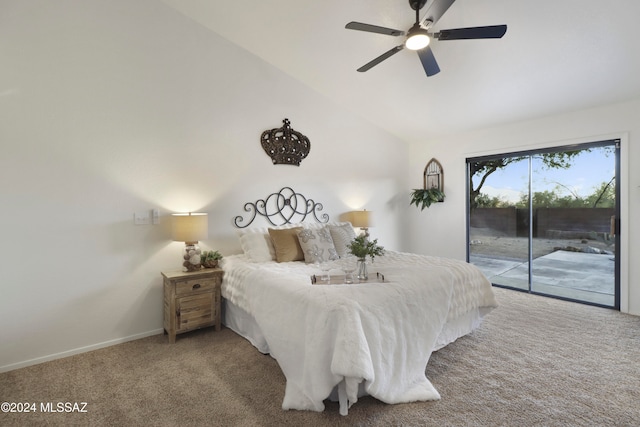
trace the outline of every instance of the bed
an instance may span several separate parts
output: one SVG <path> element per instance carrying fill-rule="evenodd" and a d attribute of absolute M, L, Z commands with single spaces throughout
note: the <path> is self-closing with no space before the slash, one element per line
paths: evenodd
<path fill-rule="evenodd" d="M 339 400 L 342 415 L 365 394 L 390 404 L 440 399 L 440 395 L 427 378 L 425 371 L 431 353 L 476 329 L 486 314 L 497 306 L 490 283 L 476 267 L 462 261 L 400 252 L 388 251 L 369 265 L 369 280 L 348 285 L 341 283 L 339 266 L 349 255 L 345 246 L 356 233 L 348 222 L 330 222 L 327 215 L 317 215 L 323 206 L 286 187 L 279 192 L 244 206 L 250 218 L 236 217 L 235 221 L 243 253 L 224 257 L 221 265 L 225 272 L 222 287 L 224 302 L 224 324 L 248 340 L 262 353 L 269 354 L 276 359 L 286 378 L 283 409 L 323 411 L 325 399 Z M 324 264 L 332 263 L 332 283 L 318 282 L 318 256 Z M 297 235 L 303 258 L 283 252 L 282 235 L 291 246 Z M 249 227 L 256 215 L 264 216 L 270 227 Z M 333 246 L 326 242 L 321 245 L 323 256 L 319 255 L 318 242 L 330 239 Z M 302 241 L 307 240 L 317 246 L 312 252 Z M 341 261 L 326 261 L 339 255 Z M 282 224 L 275 221 L 274 216 L 280 217 Z M 309 216 L 316 221 L 304 222 Z M 293 220 L 301 214 L 302 221 Z"/>

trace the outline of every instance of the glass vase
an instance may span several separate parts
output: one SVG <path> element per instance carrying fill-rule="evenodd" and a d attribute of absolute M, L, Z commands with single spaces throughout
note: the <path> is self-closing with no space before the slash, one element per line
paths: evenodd
<path fill-rule="evenodd" d="M 367 267 L 366 258 L 359 258 L 357 262 L 357 272 L 358 270 L 357 278 L 361 281 L 368 280 L 368 274 Z"/>

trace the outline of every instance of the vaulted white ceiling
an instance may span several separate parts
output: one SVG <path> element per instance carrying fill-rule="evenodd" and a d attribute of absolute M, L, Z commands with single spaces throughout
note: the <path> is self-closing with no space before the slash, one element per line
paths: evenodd
<path fill-rule="evenodd" d="M 419 142 L 439 135 L 492 126 L 618 102 L 640 97 L 640 51 L 637 22 L 640 17 L 640 0 L 549 0 L 545 1 L 517 0 L 457 0 L 435 25 L 434 30 L 486 25 L 507 24 L 509 29 L 503 39 L 442 41 L 432 41 L 432 48 L 441 69 L 439 74 L 427 78 L 416 53 L 405 49 L 367 72 L 359 73 L 356 69 L 395 46 L 405 39 L 344 29 L 346 22 L 357 21 L 408 31 L 416 18 L 407 0 L 161 0 L 169 5 L 347 108 L 406 141 Z"/>

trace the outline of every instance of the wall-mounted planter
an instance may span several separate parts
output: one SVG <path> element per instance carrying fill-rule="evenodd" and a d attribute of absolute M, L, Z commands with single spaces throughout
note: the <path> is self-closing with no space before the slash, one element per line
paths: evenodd
<path fill-rule="evenodd" d="M 423 173 L 423 189 L 412 189 L 410 205 L 414 204 L 422 210 L 426 207 L 428 208 L 432 203 L 443 202 L 445 197 L 443 189 L 444 176 L 442 167 L 438 161 L 434 158 L 427 163 Z"/>
<path fill-rule="evenodd" d="M 411 200 L 410 205 L 414 204 L 422 210 L 426 207 L 428 208 L 432 203 L 443 202 L 446 195 L 441 191 L 435 188 L 430 189 L 414 189 L 411 194 Z"/>

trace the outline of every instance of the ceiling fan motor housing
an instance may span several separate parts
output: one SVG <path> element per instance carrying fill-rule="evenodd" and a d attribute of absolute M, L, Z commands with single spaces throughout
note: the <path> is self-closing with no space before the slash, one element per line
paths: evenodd
<path fill-rule="evenodd" d="M 420 10 L 426 4 L 427 0 L 409 0 L 410 7 L 414 10 Z"/>

